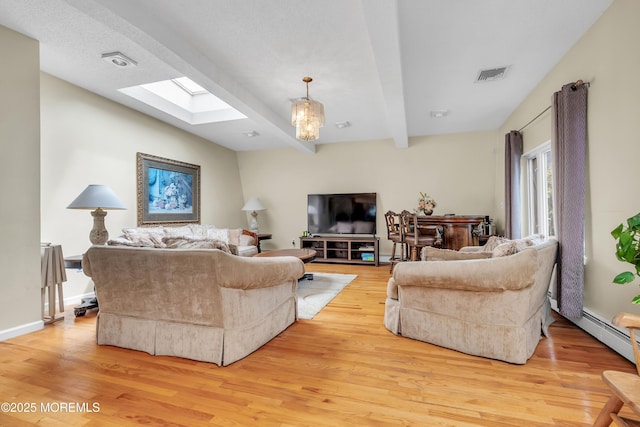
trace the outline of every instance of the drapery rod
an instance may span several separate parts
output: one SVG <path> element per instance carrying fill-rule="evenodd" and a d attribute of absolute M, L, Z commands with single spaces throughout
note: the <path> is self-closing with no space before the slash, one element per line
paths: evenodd
<path fill-rule="evenodd" d="M 534 122 L 551 108 L 551 106 L 548 106 L 540 113 L 518 130 L 519 133 Z M 582 80 L 577 80 L 576 82 L 571 85 L 572 92 L 573 91 L 574 91 L 579 87 L 585 85 L 590 88 L 590 82 L 585 82 Z"/>
<path fill-rule="evenodd" d="M 545 113 L 552 108 L 550 107 L 552 106 L 548 106 L 540 113 L 532 119 L 517 131 L 520 132 L 531 124 L 535 121 Z"/>
<path fill-rule="evenodd" d="M 590 87 L 590 82 L 585 82 L 582 80 L 577 80 L 571 87 L 572 91 L 574 91 L 579 87 L 583 85 Z"/>

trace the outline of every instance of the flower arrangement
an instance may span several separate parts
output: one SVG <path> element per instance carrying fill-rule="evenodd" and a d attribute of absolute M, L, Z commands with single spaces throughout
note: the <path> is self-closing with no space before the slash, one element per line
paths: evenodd
<path fill-rule="evenodd" d="M 423 214 L 430 215 L 433 211 L 433 209 L 437 206 L 437 202 L 430 196 L 424 192 L 420 192 L 419 195 L 417 214 Z"/>

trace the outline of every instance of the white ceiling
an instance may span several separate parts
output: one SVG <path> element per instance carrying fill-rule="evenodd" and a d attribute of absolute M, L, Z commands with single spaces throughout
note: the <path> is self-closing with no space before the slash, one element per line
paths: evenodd
<path fill-rule="evenodd" d="M 392 139 L 398 148 L 408 147 L 408 137 L 496 129 L 606 9 L 613 0 L 132 0 L 0 0 L 0 24 L 40 41 L 42 70 L 86 89 L 233 150 L 256 150 L 290 146 L 314 153 L 314 143 L 296 141 L 290 122 L 290 100 L 305 95 L 304 76 L 311 76 L 310 96 L 325 105 L 326 123 L 320 133 L 318 144 L 360 140 Z M 234 121 L 192 126 L 121 94 L 117 89 L 183 76 L 189 77 L 248 117 Z M 102 54 L 118 50 L 138 62 L 137 67 L 120 69 L 101 59 Z M 505 79 L 475 83 L 479 70 L 509 66 Z M 436 119 L 430 116 L 432 110 L 449 110 L 448 117 Z M 349 121 L 352 126 L 338 130 L 335 122 Z M 261 135 L 251 139 L 243 134 L 255 130 Z"/>

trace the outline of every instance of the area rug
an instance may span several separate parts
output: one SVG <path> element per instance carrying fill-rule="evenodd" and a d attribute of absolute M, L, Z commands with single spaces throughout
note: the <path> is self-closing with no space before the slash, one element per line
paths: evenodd
<path fill-rule="evenodd" d="M 308 320 L 312 319 L 319 312 L 332 300 L 351 282 L 357 277 L 357 275 L 345 274 L 319 273 L 313 273 L 313 280 L 303 279 L 298 282 L 297 292 L 298 298 L 298 318 Z"/>

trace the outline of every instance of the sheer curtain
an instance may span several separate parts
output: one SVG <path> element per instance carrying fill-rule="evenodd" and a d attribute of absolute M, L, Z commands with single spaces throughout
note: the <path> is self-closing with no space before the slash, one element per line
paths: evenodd
<path fill-rule="evenodd" d="M 584 225 L 587 123 L 587 86 L 580 81 L 562 86 L 561 91 L 553 94 L 552 111 L 552 152 L 554 159 L 553 179 L 556 232 L 559 243 L 559 255 L 556 273 L 557 281 L 557 295 L 559 311 L 564 317 L 575 318 L 582 318 L 583 304 L 584 272 Z"/>
<path fill-rule="evenodd" d="M 513 130 L 505 135 L 505 237 L 512 239 L 516 239 L 521 237 L 521 188 L 520 184 L 521 172 L 521 157 L 523 153 L 523 143 L 522 134 L 518 131 Z"/>

